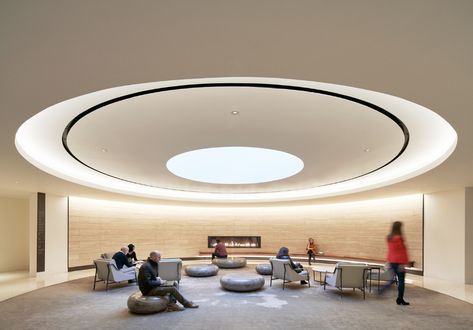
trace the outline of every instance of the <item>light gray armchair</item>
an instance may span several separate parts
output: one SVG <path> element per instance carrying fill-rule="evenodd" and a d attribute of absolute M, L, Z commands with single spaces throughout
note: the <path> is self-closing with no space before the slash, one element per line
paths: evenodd
<path fill-rule="evenodd" d="M 324 285 L 324 291 L 327 285 L 338 288 L 343 294 L 343 288 L 347 288 L 360 289 L 363 293 L 363 298 L 365 299 L 366 284 L 369 271 L 368 266 L 363 264 L 357 264 L 339 263 L 332 274 L 326 274 Z"/>
<path fill-rule="evenodd" d="M 105 259 L 109 260 L 113 258 L 113 255 L 118 251 L 113 251 L 115 252 L 106 252 L 101 254 L 101 258 L 104 259 Z"/>
<path fill-rule="evenodd" d="M 181 278 L 182 260 L 177 258 L 175 259 L 168 258 L 170 259 L 161 259 L 158 264 L 158 276 L 162 279 L 166 280 L 167 281 L 175 281 L 179 284 Z"/>
<path fill-rule="evenodd" d="M 283 291 L 285 287 L 285 284 L 290 282 L 297 281 L 303 281 L 303 280 L 307 281 L 309 288 L 310 286 L 310 281 L 309 272 L 305 271 L 298 273 L 293 269 L 290 264 L 290 260 L 273 258 L 269 259 L 272 269 L 271 279 L 270 282 L 270 286 L 272 286 L 272 281 L 275 279 L 283 279 Z"/>
<path fill-rule="evenodd" d="M 116 265 L 115 260 L 111 259 L 110 260 L 104 259 L 95 259 L 94 264 L 96 269 L 94 282 L 93 289 L 95 290 L 97 282 L 105 282 L 107 292 L 109 283 L 116 283 L 124 281 L 132 280 L 136 280 L 136 267 L 131 267 L 127 268 L 126 266 L 119 270 Z"/>

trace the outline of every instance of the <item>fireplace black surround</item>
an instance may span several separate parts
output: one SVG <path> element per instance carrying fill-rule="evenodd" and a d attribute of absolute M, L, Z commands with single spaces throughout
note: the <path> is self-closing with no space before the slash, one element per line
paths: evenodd
<path fill-rule="evenodd" d="M 261 236 L 208 236 L 208 248 L 214 248 L 217 243 L 216 242 L 217 239 L 224 243 L 227 248 L 261 248 Z"/>

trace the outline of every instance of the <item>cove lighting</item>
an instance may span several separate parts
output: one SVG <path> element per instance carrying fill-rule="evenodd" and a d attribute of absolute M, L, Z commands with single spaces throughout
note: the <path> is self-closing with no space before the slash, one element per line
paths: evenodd
<path fill-rule="evenodd" d="M 250 147 L 218 147 L 195 150 L 187 152 L 174 156 L 167 162 L 166 166 L 170 172 L 180 177 L 191 180 L 196 181 L 215 184 L 255 184 L 279 180 L 290 177 L 300 172 L 304 166 L 303 161 L 294 155 L 285 152 L 269 149 Z"/>
<path fill-rule="evenodd" d="M 43 171 L 69 181 L 104 190 L 140 196 L 176 200 L 211 202 L 264 202 L 308 199 L 332 196 L 357 192 L 376 188 L 406 180 L 426 172 L 442 163 L 454 151 L 457 141 L 457 134 L 450 124 L 434 112 L 420 105 L 394 96 L 372 91 L 351 87 L 317 82 L 288 79 L 251 77 L 226 77 L 164 81 L 116 87 L 91 93 L 73 98 L 54 105 L 40 112 L 22 124 L 15 135 L 15 144 L 20 154 L 31 163 Z M 67 133 L 79 119 L 98 109 L 102 110 L 105 105 L 115 105 L 125 100 L 138 99 L 142 96 L 154 93 L 160 96 L 166 94 L 161 91 L 170 91 L 175 95 L 196 88 L 209 93 L 213 92 L 212 88 L 222 89 L 232 85 L 240 91 L 239 97 L 245 98 L 245 92 L 270 89 L 274 91 L 294 91 L 290 95 L 295 98 L 302 97 L 308 93 L 329 98 L 339 98 L 349 102 L 356 101 L 355 107 L 368 107 L 384 111 L 383 115 L 397 119 L 404 127 L 405 143 L 401 153 L 389 163 L 368 173 L 349 180 L 344 180 L 325 185 L 303 187 L 292 190 L 270 190 L 253 193 L 244 193 L 233 190 L 229 193 L 194 191 L 183 186 L 178 190 L 119 178 L 88 166 L 67 149 Z M 227 126 L 236 130 L 241 123 L 233 121 L 221 127 L 223 135 Z M 257 128 L 264 133 L 265 125 L 271 125 L 271 119 L 259 122 Z M 301 138 L 298 145 L 308 150 L 310 141 Z M 288 129 L 297 130 L 297 127 L 290 127 L 290 117 L 297 109 L 292 113 L 287 113 Z M 297 173 L 295 168 L 285 174 L 289 176 Z M 169 151 L 166 146 L 155 152 L 164 152 Z M 304 175 L 310 165 L 306 158 Z M 165 112 L 168 107 L 163 105 L 159 110 Z M 182 138 L 179 133 L 176 126 L 176 138 Z M 316 101 L 310 108 L 319 108 Z M 275 175 L 272 180 L 278 180 L 279 176 Z M 236 135 L 241 140 L 245 137 Z M 206 142 L 219 143 L 213 140 Z"/>

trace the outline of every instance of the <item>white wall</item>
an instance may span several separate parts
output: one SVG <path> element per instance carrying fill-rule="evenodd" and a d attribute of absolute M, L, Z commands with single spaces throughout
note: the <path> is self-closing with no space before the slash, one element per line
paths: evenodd
<path fill-rule="evenodd" d="M 2 259 L 0 263 L 0 272 L 24 270 L 28 270 L 28 215 L 29 211 L 27 199 L 23 199 L 0 197 L 0 251 L 2 251 Z"/>
<path fill-rule="evenodd" d="M 45 224 L 46 228 L 45 245 L 45 272 L 67 272 L 67 245 L 68 233 L 67 202 L 67 197 L 54 196 L 47 193 L 46 198 L 46 219 Z"/>
<path fill-rule="evenodd" d="M 429 277 L 447 280 L 459 283 L 465 283 L 465 189 L 459 189 L 450 191 L 433 193 L 425 195 L 424 213 L 424 276 Z"/>

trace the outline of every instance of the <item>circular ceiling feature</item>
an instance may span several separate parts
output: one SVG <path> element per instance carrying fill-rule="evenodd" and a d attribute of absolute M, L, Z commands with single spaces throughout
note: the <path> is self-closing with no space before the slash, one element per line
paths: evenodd
<path fill-rule="evenodd" d="M 167 81 L 117 87 L 80 96 L 49 107 L 28 120 L 18 129 L 15 140 L 18 151 L 30 162 L 44 171 L 70 181 L 101 189 L 147 197 L 208 202 L 250 202 L 285 201 L 332 196 L 376 188 L 404 180 L 425 172 L 443 162 L 455 149 L 457 138 L 456 132 L 448 123 L 434 112 L 419 105 L 394 96 L 346 86 L 289 79 L 232 77 Z M 261 181 L 252 180 L 230 181 L 201 178 L 192 175 L 203 171 L 195 159 L 184 161 L 188 168 L 187 175 L 168 167 L 168 162 L 177 155 L 183 156 L 190 150 L 217 150 L 223 146 L 251 146 L 256 149 L 282 151 L 303 160 L 299 171 L 293 170 L 292 174 L 269 177 Z M 272 160 L 272 167 L 284 166 L 282 160 Z M 231 164 L 216 166 L 231 169 Z M 250 169 L 256 165 L 239 165 Z M 259 172 L 270 172 L 271 166 Z"/>
<path fill-rule="evenodd" d="M 274 181 L 284 179 L 297 174 L 303 169 L 304 165 L 303 161 L 294 155 L 281 151 L 269 149 L 250 147 L 218 147 L 190 151 L 174 156 L 167 162 L 166 166 L 170 172 L 177 176 L 190 180 L 214 184 L 255 184 Z"/>

